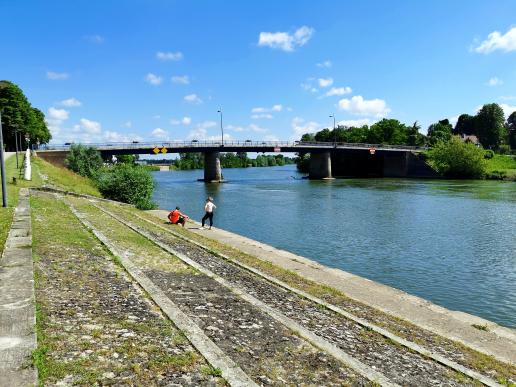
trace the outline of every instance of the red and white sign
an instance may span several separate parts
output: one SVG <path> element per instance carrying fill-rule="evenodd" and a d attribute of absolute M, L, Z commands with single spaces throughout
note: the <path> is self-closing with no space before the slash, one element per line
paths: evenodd
<path fill-rule="evenodd" d="M 279 147 L 275 147 L 274 150 L 274 152 L 279 153 L 277 152 L 281 152 L 281 148 Z"/>
<path fill-rule="evenodd" d="M 374 148 L 370 148 L 369 151 L 371 155 L 374 155 L 376 151 L 376 149 Z"/>

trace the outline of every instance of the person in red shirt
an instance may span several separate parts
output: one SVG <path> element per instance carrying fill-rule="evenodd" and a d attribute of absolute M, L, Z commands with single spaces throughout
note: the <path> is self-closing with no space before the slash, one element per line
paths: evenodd
<path fill-rule="evenodd" d="M 184 227 L 186 222 L 186 219 L 190 219 L 187 215 L 180 212 L 180 208 L 176 206 L 175 210 L 171 211 L 168 216 L 168 218 L 172 224 L 182 225 L 182 227 Z"/>

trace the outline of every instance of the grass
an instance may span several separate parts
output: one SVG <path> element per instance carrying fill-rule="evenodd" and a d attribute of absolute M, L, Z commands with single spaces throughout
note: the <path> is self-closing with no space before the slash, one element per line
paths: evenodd
<path fill-rule="evenodd" d="M 487 174 L 487 178 L 496 179 L 501 179 L 516 180 L 516 157 L 509 155 L 501 155 L 495 154 L 493 158 L 487 160 L 487 168 L 486 172 Z"/>
<path fill-rule="evenodd" d="M 85 194 L 97 197 L 102 197 L 95 184 L 92 180 L 79 175 L 65 168 L 57 167 L 40 158 L 35 157 L 33 160 L 33 164 L 39 168 L 42 174 L 46 176 L 49 184 L 63 190 L 80 194 Z"/>

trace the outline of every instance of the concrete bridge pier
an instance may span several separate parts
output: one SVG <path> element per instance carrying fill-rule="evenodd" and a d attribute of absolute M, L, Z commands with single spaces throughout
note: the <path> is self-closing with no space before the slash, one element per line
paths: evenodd
<path fill-rule="evenodd" d="M 221 182 L 223 181 L 220 162 L 220 152 L 204 152 L 204 182 Z"/>
<path fill-rule="evenodd" d="M 309 179 L 332 179 L 331 162 L 331 153 L 328 151 L 324 152 L 312 152 L 310 156 L 309 173 Z"/>

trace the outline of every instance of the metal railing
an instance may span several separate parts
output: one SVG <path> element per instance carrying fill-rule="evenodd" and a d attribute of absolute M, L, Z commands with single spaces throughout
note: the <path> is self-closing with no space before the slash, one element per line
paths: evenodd
<path fill-rule="evenodd" d="M 404 150 L 419 151 L 427 150 L 429 147 L 398 145 L 376 144 L 365 143 L 323 142 L 283 141 L 253 141 L 249 140 L 241 141 L 224 141 L 223 146 L 221 141 L 203 141 L 194 140 L 190 141 L 166 141 L 144 142 L 133 142 L 129 143 L 125 142 L 111 143 L 87 143 L 82 145 L 94 147 L 100 150 L 104 150 L 115 149 L 119 150 L 128 149 L 152 149 L 156 147 L 161 148 L 163 147 L 176 149 L 197 147 L 202 148 L 208 148 L 212 147 L 217 148 L 227 147 L 256 148 L 330 148 L 342 148 L 369 149 L 373 148 L 378 149 Z M 74 143 L 67 143 L 63 144 L 45 144 L 39 147 L 39 150 L 69 150 Z"/>

